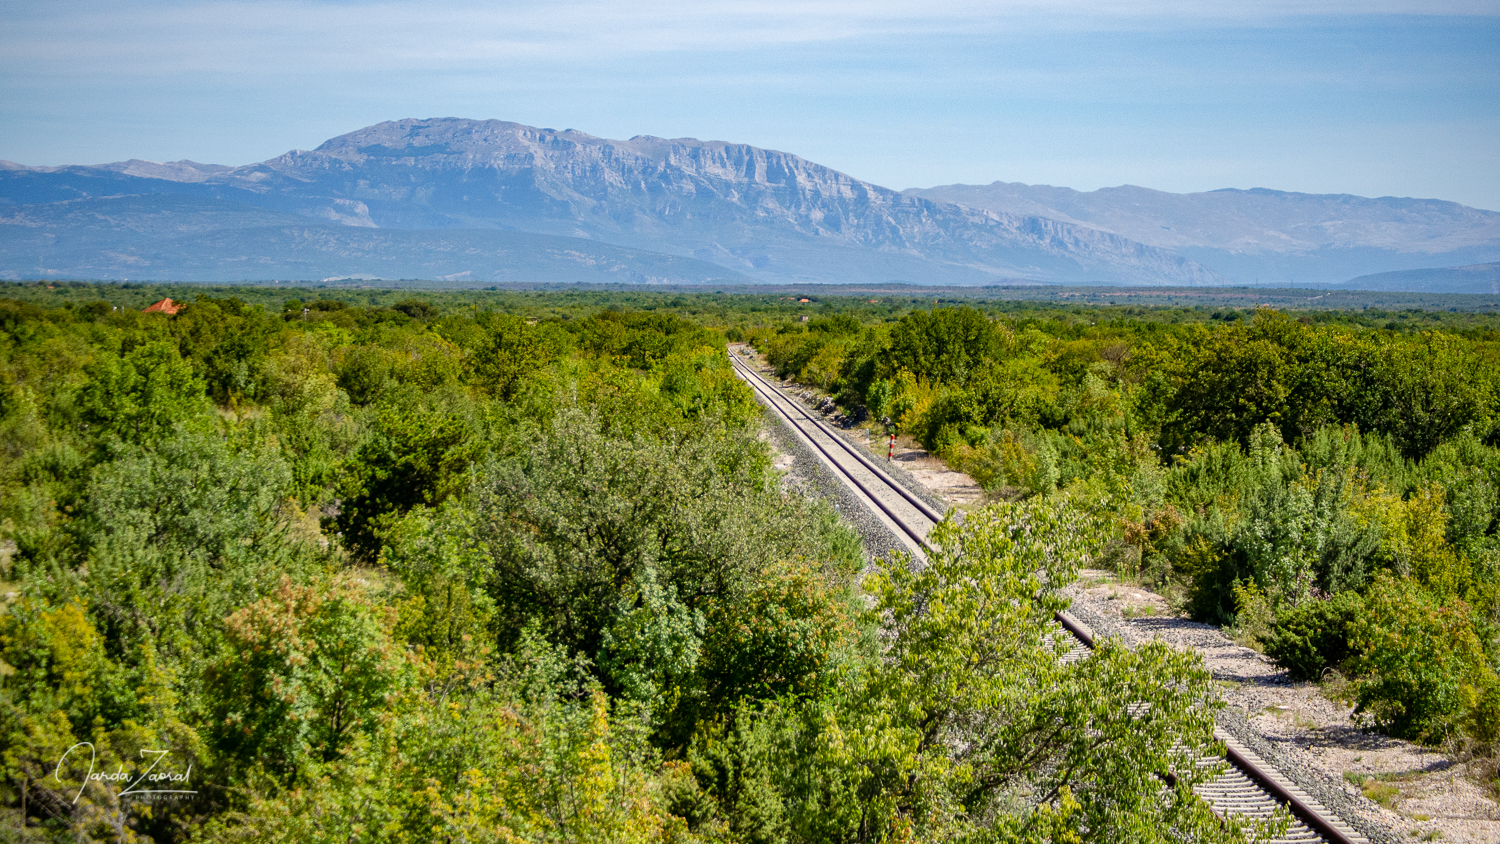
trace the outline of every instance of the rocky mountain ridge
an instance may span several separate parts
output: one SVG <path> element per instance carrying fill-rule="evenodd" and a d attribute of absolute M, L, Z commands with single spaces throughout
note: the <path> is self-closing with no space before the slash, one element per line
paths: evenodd
<path fill-rule="evenodd" d="M 640 136 L 624 142 L 500 121 L 442 119 L 386 122 L 332 139 L 312 151 L 293 151 L 260 164 L 229 168 L 185 162 L 159 164 L 137 161 L 90 167 L 12 169 L 0 171 L 0 199 L 17 204 L 140 193 L 205 196 L 347 226 L 393 229 L 499 229 L 572 237 L 708 261 L 764 281 L 903 281 L 974 284 L 1004 281 L 1217 284 L 1225 280 L 1188 259 L 1096 229 L 1052 220 L 959 207 L 872 185 L 791 154 L 738 144 Z"/>
<path fill-rule="evenodd" d="M 1435 200 L 1323 196 L 1263 190 L 1173 194 L 1130 186 L 1088 192 L 1001 182 L 894 192 L 788 153 L 735 143 L 640 136 L 622 141 L 501 121 L 444 118 L 384 122 L 255 164 L 239 166 L 137 160 L 94 166 L 30 167 L 0 161 L 0 277 L 53 277 L 68 275 L 178 279 L 247 268 L 279 279 L 348 274 L 355 255 L 363 273 L 394 278 L 424 267 L 478 280 L 512 279 L 521 270 L 556 280 L 583 267 L 549 242 L 522 250 L 526 236 L 576 239 L 595 267 L 640 261 L 639 270 L 610 272 L 643 278 L 739 278 L 767 282 L 994 284 L 999 283 L 1152 284 L 1184 285 L 1337 283 L 1374 273 L 1500 261 L 1500 214 Z M 502 251 L 486 253 L 484 232 L 511 232 Z M 310 242 L 286 234 L 299 226 L 330 227 Z M 353 228 L 417 234 L 355 237 Z M 188 207 L 176 202 L 186 196 L 218 205 Z M 302 244 L 294 259 L 284 251 L 292 241 Z M 285 214 L 272 225 L 257 214 Z"/>

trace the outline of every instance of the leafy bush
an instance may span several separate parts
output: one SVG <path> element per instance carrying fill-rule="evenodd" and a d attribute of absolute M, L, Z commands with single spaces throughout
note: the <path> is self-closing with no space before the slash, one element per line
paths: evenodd
<path fill-rule="evenodd" d="M 918 379 L 962 385 L 967 383 L 971 374 L 993 355 L 998 346 L 995 330 L 983 313 L 968 307 L 913 311 L 900 320 L 892 329 L 890 339 L 890 366 L 892 370 L 909 372 Z"/>
<path fill-rule="evenodd" d="M 407 299 L 393 305 L 392 309 L 402 313 L 413 319 L 420 320 L 430 320 L 436 317 L 439 313 L 438 309 L 429 303 L 418 299 Z"/>
<path fill-rule="evenodd" d="M 217 747 L 242 765 L 257 765 L 292 782 L 316 761 L 331 762 L 360 735 L 373 731 L 383 710 L 415 680 L 410 657 L 391 637 L 396 611 L 380 604 L 367 586 L 346 575 L 300 587 L 285 577 L 274 593 L 231 614 L 225 621 L 227 650 L 208 671 L 206 697 Z"/>
<path fill-rule="evenodd" d="M 1364 610 L 1363 600 L 1356 592 L 1342 592 L 1324 600 L 1312 600 L 1286 608 L 1276 614 L 1274 627 L 1264 641 L 1264 652 L 1280 667 L 1287 670 L 1295 680 L 1318 681 L 1327 669 L 1340 667 L 1355 653 L 1350 644 L 1351 626 Z"/>
<path fill-rule="evenodd" d="M 1299 455 L 1283 443 L 1274 425 L 1262 424 L 1251 431 L 1251 448 L 1243 453 L 1235 444 L 1217 444 L 1196 449 L 1170 471 L 1167 494 L 1191 509 L 1180 538 L 1165 545 L 1176 570 L 1190 579 L 1190 609 L 1196 618 L 1224 622 L 1231 618 L 1234 583 L 1245 579 L 1265 590 L 1273 608 L 1307 600 L 1315 590 L 1333 592 L 1364 588 L 1381 544 L 1381 526 L 1362 512 L 1371 496 L 1353 467 L 1332 465 L 1308 473 L 1298 459 Z"/>
<path fill-rule="evenodd" d="M 682 821 L 666 811 L 668 786 L 684 779 L 681 763 L 662 765 L 640 729 L 634 710 L 612 707 L 609 699 L 566 654 L 531 640 L 487 668 L 473 667 L 452 686 L 440 685 L 393 697 L 371 732 L 350 733 L 347 752 L 327 760 L 309 758 L 302 787 L 280 790 L 260 780 L 243 789 L 244 810 L 219 814 L 200 829 L 193 840 L 212 844 L 331 841 L 398 842 L 442 840 L 522 843 L 639 844 L 666 841 L 690 842 Z"/>
<path fill-rule="evenodd" d="M 573 407 L 566 408 L 519 454 L 483 468 L 469 494 L 441 509 L 421 546 L 387 548 L 386 562 L 419 584 L 431 564 L 429 547 L 460 547 L 449 569 L 493 607 L 491 636 L 506 650 L 536 626 L 551 643 L 587 657 L 610 694 L 653 704 L 660 724 L 671 720 L 673 708 L 718 710 L 725 702 L 709 692 L 794 691 L 808 687 L 840 637 L 832 628 L 837 603 L 824 592 L 840 590 L 859 560 L 834 556 L 830 536 L 808 528 L 810 510 L 769 483 L 759 445 L 742 430 L 708 426 L 656 436 L 610 428 L 630 423 Z M 789 576 L 780 562 L 800 555 L 812 561 L 810 570 Z M 678 719 L 674 741 L 687 742 L 693 726 Z M 806 580 L 815 572 L 822 586 Z"/>
<path fill-rule="evenodd" d="M 1017 503 L 995 505 L 935 528 L 926 567 L 914 567 L 901 557 L 888 561 L 870 581 L 874 607 L 890 634 L 883 659 L 870 664 L 860 704 L 839 727 L 855 758 L 866 755 L 863 793 L 879 787 L 870 811 L 888 813 L 894 827 L 908 810 L 923 839 L 961 838 L 992 822 L 1000 840 L 1073 840 L 1087 833 L 1103 840 L 1169 840 L 1142 834 L 1154 828 L 1208 840 L 1229 840 L 1242 834 L 1233 823 L 1226 827 L 1192 795 L 1192 782 L 1209 773 L 1177 761 L 1193 758 L 1210 739 L 1218 696 L 1198 657 L 1155 643 L 1133 651 L 1106 639 L 1088 660 L 1061 663 L 1051 615 L 1067 602 L 1059 593 L 1098 548 L 1099 524 L 1072 501 L 1038 497 Z M 1015 805 L 1014 795 L 1020 790 L 1067 796 L 1059 805 Z M 1164 794 L 1151 772 L 1171 769 L 1184 779 Z"/>
<path fill-rule="evenodd" d="M 1275 617 L 1267 593 L 1252 582 L 1236 582 L 1233 588 L 1235 611 L 1234 622 L 1227 631 L 1235 641 L 1244 646 L 1257 649 L 1261 648 L 1263 640 L 1269 635 Z"/>
<path fill-rule="evenodd" d="M 338 526 L 350 548 L 362 556 L 373 557 L 380 547 L 375 535 L 393 520 L 417 505 L 437 505 L 460 489 L 467 480 L 466 472 L 481 449 L 472 420 L 463 413 L 464 407 L 433 406 L 424 398 L 409 394 L 378 408 L 369 436 L 347 463 L 340 487 L 343 499 L 340 513 L 330 521 Z"/>
<path fill-rule="evenodd" d="M 140 345 L 122 356 L 102 355 L 90 368 L 90 379 L 81 392 L 80 401 L 85 421 L 99 426 L 129 442 L 148 442 L 163 435 L 177 424 L 209 410 L 204 384 L 187 361 L 183 360 L 174 345 L 163 339 Z"/>
<path fill-rule="evenodd" d="M 479 347 L 473 351 L 471 362 L 475 384 L 491 395 L 507 400 L 515 398 L 526 382 L 565 353 L 572 339 L 569 335 L 551 325 L 534 325 L 519 317 L 508 315 L 490 316 L 486 322 L 487 336 Z"/>
<path fill-rule="evenodd" d="M 1412 582 L 1381 575 L 1366 597 L 1365 610 L 1352 623 L 1350 641 L 1358 656 L 1349 664 L 1355 677 L 1356 716 L 1393 736 L 1433 742 L 1446 738 L 1460 727 L 1466 706 L 1495 681 L 1467 604 L 1454 598 L 1442 602 Z"/>

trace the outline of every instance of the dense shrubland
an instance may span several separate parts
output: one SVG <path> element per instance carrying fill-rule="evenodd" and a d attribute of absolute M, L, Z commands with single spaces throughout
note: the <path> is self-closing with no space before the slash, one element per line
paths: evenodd
<path fill-rule="evenodd" d="M 854 412 L 910 435 L 1005 500 L 1056 496 L 1105 501 L 1116 538 L 1104 555 L 1123 571 L 1158 585 L 1196 618 L 1226 625 L 1303 679 L 1327 679 L 1354 702 L 1361 721 L 1395 735 L 1491 753 L 1500 734 L 1500 499 L 1500 347 L 1491 334 L 1393 331 L 1296 319 L 1265 309 L 1247 319 L 1176 325 L 1148 319 L 1092 322 L 1082 313 L 1008 319 L 965 307 L 936 309 L 882 322 L 832 316 L 759 329 L 750 335 L 782 375 L 825 388 Z"/>
<path fill-rule="evenodd" d="M 808 325 L 820 345 L 798 366 L 855 400 L 871 402 L 1001 485 L 1023 483 L 1033 492 L 940 528 L 941 551 L 920 569 L 897 557 L 865 568 L 859 540 L 826 509 L 784 492 L 757 433 L 759 408 L 729 370 L 721 332 L 671 312 L 577 306 L 538 316 L 433 296 L 360 306 L 329 297 L 268 307 L 201 294 L 176 315 L 144 314 L 118 301 L 0 301 L 0 566 L 0 828 L 10 841 L 1118 841 L 1243 841 L 1193 796 L 1194 755 L 1210 744 L 1215 687 L 1195 659 L 1161 648 L 1103 647 L 1094 659 L 1063 665 L 1047 624 L 1064 587 L 1123 518 L 1155 558 L 1200 554 L 1206 583 L 1267 566 L 1231 518 L 1163 516 L 1184 471 L 1163 466 L 1137 419 L 1130 346 L 1095 360 L 1084 343 L 1056 357 L 1053 337 L 946 310 L 913 318 L 889 334 L 837 316 Z M 1449 655 L 1461 663 L 1487 654 L 1486 605 L 1469 592 L 1487 563 L 1446 531 L 1487 548 L 1482 482 L 1463 461 L 1481 443 L 1444 437 L 1450 475 L 1410 468 L 1384 440 L 1357 441 L 1409 479 L 1400 490 L 1359 486 L 1352 530 L 1377 536 L 1348 566 L 1374 606 L 1411 624 L 1474 625 L 1473 647 Z M 1253 475 L 1272 507 L 1303 481 L 1277 474 L 1290 453 L 1277 440 L 1252 457 L 1226 452 L 1197 470 L 1232 488 Z M 1483 675 L 1473 672 L 1431 703 L 1478 713 Z M 1400 627 L 1363 628 L 1351 620 L 1347 639 L 1362 660 L 1400 649 L 1376 638 Z M 147 771 L 180 777 L 139 786 L 197 792 L 146 797 L 126 792 Z M 1078 461 L 1099 441 L 1112 471 L 1086 478 Z M 1435 540 L 1425 520 L 1435 505 L 1446 519 Z M 910 358 L 887 370 L 888 338 Z"/>

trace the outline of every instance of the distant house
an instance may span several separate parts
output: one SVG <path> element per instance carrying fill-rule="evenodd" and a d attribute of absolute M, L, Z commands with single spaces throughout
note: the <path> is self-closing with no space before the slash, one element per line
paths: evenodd
<path fill-rule="evenodd" d="M 143 313 L 161 312 L 170 315 L 174 315 L 178 313 L 182 306 L 173 302 L 170 298 L 165 298 L 143 309 Z"/>

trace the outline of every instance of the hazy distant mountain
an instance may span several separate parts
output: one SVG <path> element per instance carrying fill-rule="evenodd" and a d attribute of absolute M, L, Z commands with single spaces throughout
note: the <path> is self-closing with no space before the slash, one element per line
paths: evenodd
<path fill-rule="evenodd" d="M 1064 188 L 1002 183 L 895 192 L 785 153 L 728 143 L 640 136 L 624 142 L 497 121 L 437 119 L 382 123 L 255 165 L 232 167 L 183 161 L 35 168 L 0 162 L 0 277 L 78 276 L 179 279 L 318 278 L 345 275 L 503 280 L 730 280 L 976 284 L 1004 282 L 1187 284 L 1340 282 L 1374 273 L 1500 261 L 1500 214 L 1441 201 L 1230 190 L 1181 195 L 1128 186 L 1084 193 Z M 1411 276 L 1391 283 L 1423 285 L 1425 276 Z"/>
<path fill-rule="evenodd" d="M 312 280 L 338 277 L 367 277 L 393 279 L 440 279 L 458 283 L 501 281 L 704 284 L 752 282 L 747 277 L 705 261 L 614 246 L 584 239 L 489 229 L 421 231 L 351 227 L 208 197 L 161 195 L 130 195 L 0 208 L 0 278 L 69 277 L 73 278 L 226 281 L 279 279 Z"/>
<path fill-rule="evenodd" d="M 1218 284 L 1226 279 L 1180 255 L 1091 227 L 1024 214 L 996 213 L 937 202 L 875 186 L 789 154 L 729 143 L 647 137 L 618 141 L 497 121 L 442 119 L 387 122 L 261 163 L 242 167 L 133 161 L 100 166 L 49 168 L 0 167 L 0 202 L 25 208 L 0 215 L 0 271 L 22 275 L 62 268 L 30 258 L 38 237 L 53 236 L 63 243 L 107 241 L 127 250 L 118 258 L 103 250 L 90 259 L 100 273 L 142 275 L 132 256 L 150 252 L 152 272 L 214 266 L 214 244 L 234 242 L 226 267 L 288 266 L 282 239 L 255 240 L 267 224 L 255 214 L 273 210 L 334 226 L 350 239 L 361 229 L 410 232 L 360 254 L 365 266 L 422 264 L 427 237 L 452 243 L 458 231 L 510 231 L 516 244 L 524 233 L 571 237 L 700 260 L 765 281 L 988 283 L 1007 281 Z M 181 197 L 218 200 L 214 238 L 193 235 L 191 261 L 178 267 L 171 256 L 181 248 Z M 139 200 L 110 206 L 105 228 L 94 232 L 79 209 L 41 209 L 58 202 L 130 195 Z M 320 267 L 350 254 L 342 240 L 315 260 L 305 246 L 299 259 Z M 463 269 L 477 278 L 498 270 L 477 258 Z M 406 273 L 380 268 L 368 272 L 388 277 Z"/>
<path fill-rule="evenodd" d="M 1416 290 L 1438 293 L 1457 293 L 1500 294 L 1500 263 L 1484 264 L 1458 267 L 1415 269 L 1366 275 L 1346 281 L 1342 286 L 1356 290 L 1376 290 L 1407 291 Z"/>
<path fill-rule="evenodd" d="M 1373 199 L 1347 195 L 1315 195 L 1259 189 L 1176 194 L 1129 186 L 1081 192 L 1065 188 L 997 182 L 987 186 L 953 185 L 906 191 L 907 195 L 957 203 L 998 213 L 1035 215 L 1093 227 L 1189 257 L 1240 283 L 1341 282 L 1369 273 L 1500 261 L 1500 214 L 1439 200 L 1385 197 Z"/>

